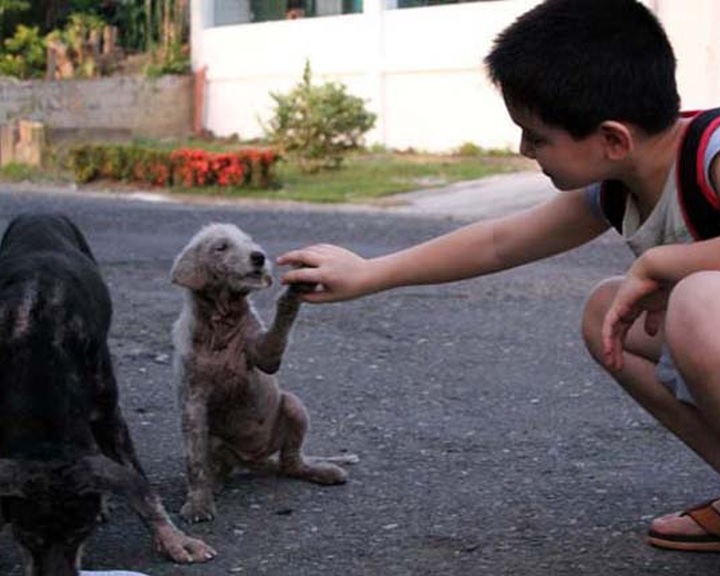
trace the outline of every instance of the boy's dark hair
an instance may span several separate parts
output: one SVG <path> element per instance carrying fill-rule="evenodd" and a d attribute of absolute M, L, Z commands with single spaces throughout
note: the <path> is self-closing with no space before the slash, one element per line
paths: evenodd
<path fill-rule="evenodd" d="M 565 129 L 577 139 L 588 136 L 605 120 L 624 121 L 635 125 L 649 134 L 655 134 L 671 126 L 679 114 L 679 100 L 675 78 L 675 56 L 662 26 L 651 12 L 636 0 L 547 0 L 523 15 L 497 37 L 492 50 L 485 60 L 492 82 L 500 88 L 506 100 L 536 115 L 545 123 Z"/>

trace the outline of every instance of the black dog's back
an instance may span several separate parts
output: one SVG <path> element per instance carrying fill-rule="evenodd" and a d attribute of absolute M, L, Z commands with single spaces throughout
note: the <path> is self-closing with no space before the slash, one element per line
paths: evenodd
<path fill-rule="evenodd" d="M 73 223 L 62 215 L 25 215 L 14 219 L 8 227 L 0 244 L 0 458 L 38 459 L 42 460 L 75 458 L 95 451 L 95 445 L 90 426 L 90 415 L 97 399 L 98 374 L 107 355 L 105 342 L 111 319 L 110 297 L 88 245 Z"/>
<path fill-rule="evenodd" d="M 94 257 L 85 239 L 72 221 L 63 214 L 44 214 L 27 214 L 18 216 L 11 221 L 6 230 L 0 243 L 0 251 L 5 256 L 15 253 L 26 254 L 30 252 L 66 252 L 79 251 L 94 262 Z"/>

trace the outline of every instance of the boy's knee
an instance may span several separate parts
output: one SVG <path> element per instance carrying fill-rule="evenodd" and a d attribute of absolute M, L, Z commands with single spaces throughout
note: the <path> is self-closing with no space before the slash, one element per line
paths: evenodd
<path fill-rule="evenodd" d="M 667 308 L 665 332 L 668 339 L 686 339 L 691 332 L 692 327 L 710 320 L 714 323 L 720 313 L 720 302 L 717 297 L 720 292 L 720 273 L 711 271 L 702 271 L 690 275 L 678 282 L 671 292 Z"/>

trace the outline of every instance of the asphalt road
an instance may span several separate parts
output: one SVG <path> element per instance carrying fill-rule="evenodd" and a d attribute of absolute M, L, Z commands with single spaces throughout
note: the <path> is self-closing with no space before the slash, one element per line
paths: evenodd
<path fill-rule="evenodd" d="M 442 286 L 403 289 L 348 303 L 303 307 L 280 376 L 282 384 L 302 397 L 313 419 L 306 452 L 321 455 L 353 453 L 361 457 L 346 486 L 325 488 L 288 479 L 239 475 L 218 498 L 219 518 L 186 529 L 215 545 L 220 555 L 208 565 L 174 566 L 156 555 L 141 523 L 121 499 L 113 498 L 111 519 L 88 541 L 85 569 L 129 569 L 153 575 L 393 576 L 418 575 L 702 575 L 720 572 L 719 556 L 663 552 L 644 545 L 644 534 L 650 518 L 717 494 L 717 476 L 644 414 L 592 363 L 581 343 L 578 326 L 584 295 L 602 277 L 622 272 L 630 257 L 615 236 L 607 236 L 572 253 L 491 277 Z M 115 308 L 111 345 L 121 390 L 122 406 L 146 470 L 175 517 L 184 497 L 183 454 L 172 384 L 170 327 L 180 309 L 181 293 L 168 283 L 168 271 L 176 253 L 202 224 L 212 221 L 236 222 L 273 254 L 315 241 L 338 242 L 370 256 L 399 248 L 454 228 L 457 222 L 388 213 L 316 211 L 268 207 L 187 205 L 95 198 L 79 195 L 4 192 L 0 194 L 0 231 L 18 211 L 60 210 L 70 214 L 87 235 L 112 292 Z M 19 555 L 7 534 L 0 537 L 0 575 L 21 575 Z M 256 307 L 267 320 L 279 286 L 256 296 Z"/>

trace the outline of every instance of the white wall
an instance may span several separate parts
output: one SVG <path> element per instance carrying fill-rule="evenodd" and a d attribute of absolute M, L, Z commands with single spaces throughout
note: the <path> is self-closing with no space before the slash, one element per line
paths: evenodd
<path fill-rule="evenodd" d="M 655 9 L 667 32 L 673 45 L 678 62 L 677 78 L 682 99 L 683 108 L 689 110 L 720 106 L 720 0 L 692 0 L 692 2 L 683 2 L 676 0 L 656 0 L 650 5 Z"/>
<path fill-rule="evenodd" d="M 269 91 L 285 92 L 300 80 L 306 59 L 310 61 L 316 82 L 338 81 L 347 85 L 349 92 L 367 100 L 368 108 L 379 115 L 376 127 L 368 136 L 368 143 L 378 143 L 390 148 L 449 151 L 469 141 L 487 148 L 517 149 L 519 132 L 510 122 L 499 94 L 488 81 L 481 65 L 496 35 L 522 13 L 537 4 L 539 0 L 506 0 L 490 2 L 471 2 L 415 9 L 382 10 L 389 0 L 365 0 L 365 12 L 361 14 L 205 28 L 204 22 L 212 22 L 212 0 L 193 0 L 193 69 L 207 66 L 205 127 L 218 135 L 239 134 L 243 139 L 262 136 L 262 119 L 267 120 L 273 109 Z M 645 0 L 660 16 L 676 49 L 679 63 L 678 78 L 685 107 L 705 107 L 720 103 L 720 34 L 716 33 L 720 17 L 720 3 L 716 0 L 693 0 L 693 11 L 678 0 Z"/>

